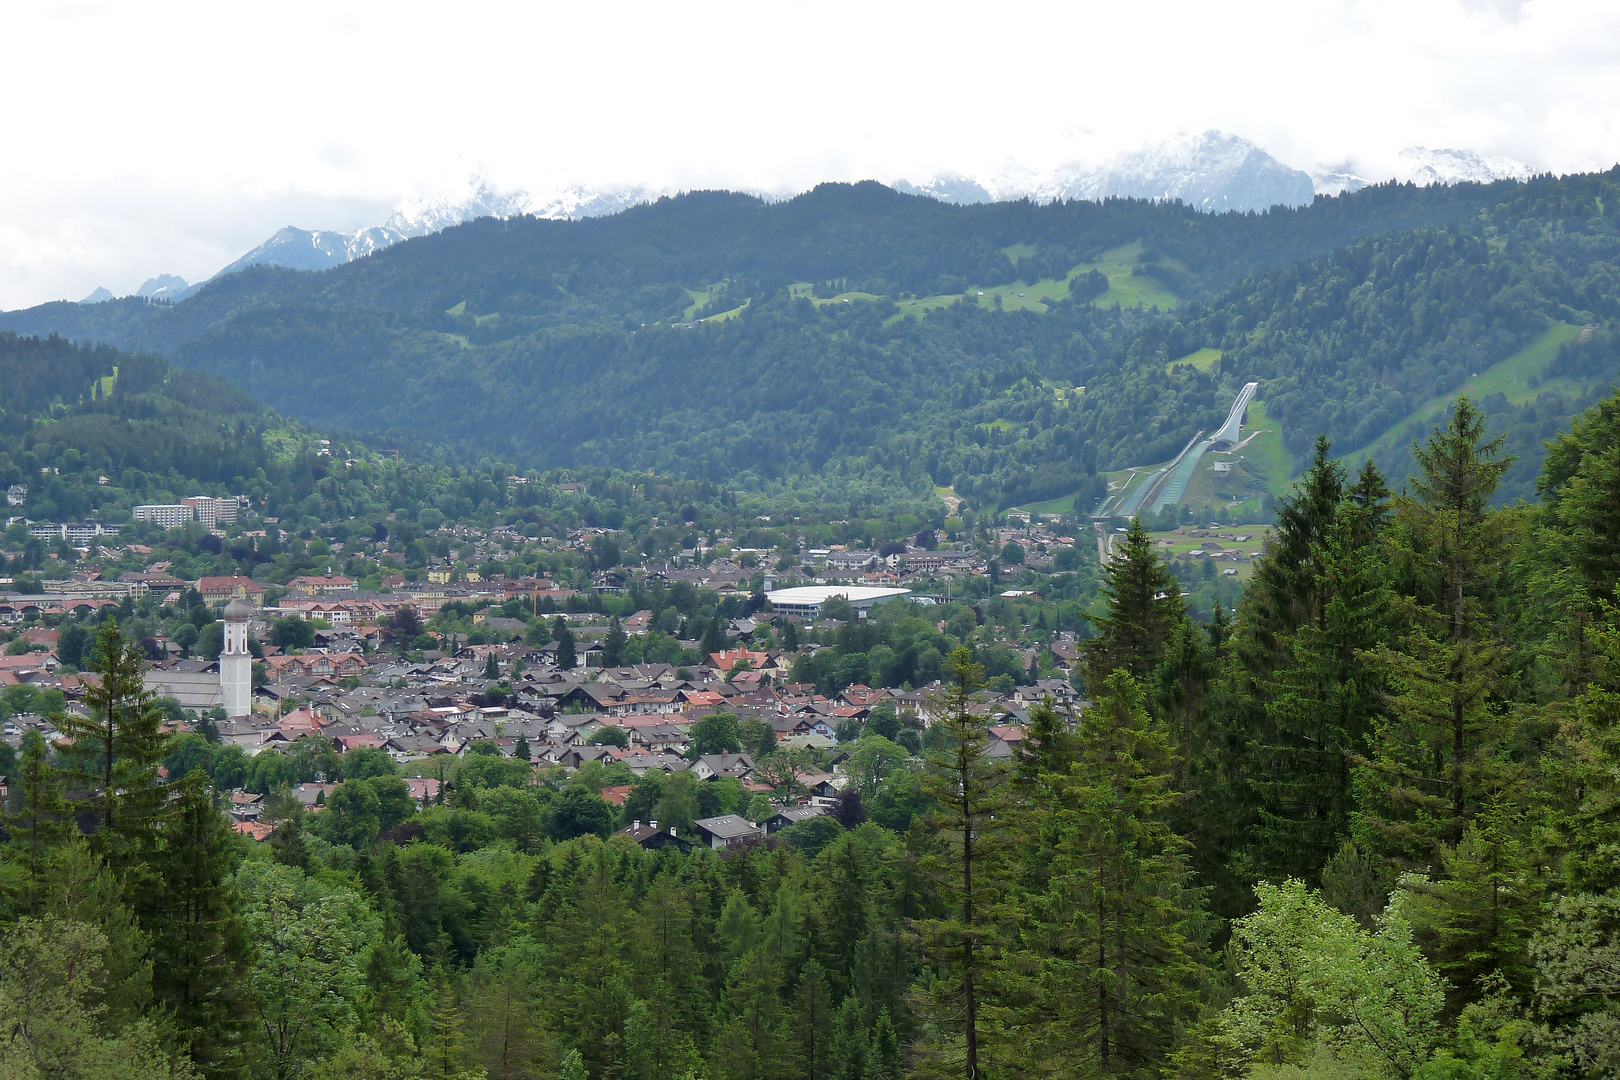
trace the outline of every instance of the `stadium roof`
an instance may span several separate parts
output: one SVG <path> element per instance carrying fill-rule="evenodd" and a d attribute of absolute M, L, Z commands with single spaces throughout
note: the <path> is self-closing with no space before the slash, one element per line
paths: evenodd
<path fill-rule="evenodd" d="M 835 597 L 846 598 L 853 606 L 860 607 L 910 594 L 910 590 L 901 588 L 866 586 L 830 585 L 826 586 L 808 586 L 779 590 L 767 593 L 767 599 L 775 606 L 788 606 L 792 607 L 817 606 Z"/>

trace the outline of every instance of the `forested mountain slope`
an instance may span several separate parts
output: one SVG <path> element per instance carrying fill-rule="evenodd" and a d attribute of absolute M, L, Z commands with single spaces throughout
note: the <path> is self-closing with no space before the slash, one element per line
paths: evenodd
<path fill-rule="evenodd" d="M 157 351 L 182 365 L 227 377 L 283 413 L 455 460 L 493 453 L 526 467 L 608 466 L 713 480 L 744 489 L 922 496 L 939 483 L 984 506 L 1100 490 L 1098 471 L 1163 460 L 1219 421 L 1241 382 L 1253 379 L 1296 456 L 1324 432 L 1345 451 L 1360 449 L 1558 325 L 1590 330 L 1485 407 L 1528 450 L 1503 492 L 1524 495 L 1540 461 L 1536 433 L 1563 424 L 1620 369 L 1612 335 L 1618 192 L 1614 173 L 1450 189 L 1386 185 L 1268 215 L 1213 215 L 1138 201 L 952 206 L 870 185 L 826 185 L 785 204 L 705 191 L 589 221 L 483 220 L 405 243 L 321 275 L 258 268 L 214 282 L 184 304 L 56 304 L 0 316 L 0 326 Z M 1171 362 L 1205 347 L 1226 355 L 1204 372 Z"/>
<path fill-rule="evenodd" d="M 419 521 L 501 522 L 552 534 L 590 524 L 630 530 L 638 550 L 661 555 L 693 542 L 688 534 L 695 521 L 707 529 L 749 529 L 754 542 L 775 545 L 756 525 L 761 512 L 789 510 L 807 522 L 864 517 L 841 527 L 871 544 L 945 519 L 938 502 L 888 498 L 856 505 L 743 501 L 711 483 L 592 469 L 559 474 L 514 476 L 511 463 L 487 460 L 477 468 L 419 462 L 370 451 L 358 442 L 321 433 L 264 409 L 240 389 L 212 375 L 181 369 L 158 357 L 0 332 L 0 492 L 20 498 L 9 514 L 48 523 L 96 520 L 114 528 L 129 521 L 133 505 L 172 502 L 189 495 L 245 496 L 254 520 L 276 519 L 287 532 L 322 525 L 421 536 Z M 245 571 L 267 557 L 264 543 L 236 537 L 228 546 Z M 42 566 L 48 548 L 34 541 L 24 571 L 67 570 Z"/>

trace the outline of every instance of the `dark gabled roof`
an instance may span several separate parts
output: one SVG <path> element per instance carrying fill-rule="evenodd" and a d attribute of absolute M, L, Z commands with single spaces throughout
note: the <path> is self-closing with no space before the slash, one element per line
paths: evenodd
<path fill-rule="evenodd" d="M 717 817 L 697 820 L 694 823 L 697 828 L 719 839 L 727 840 L 758 835 L 760 830 L 751 823 L 737 815 L 725 815 Z"/>

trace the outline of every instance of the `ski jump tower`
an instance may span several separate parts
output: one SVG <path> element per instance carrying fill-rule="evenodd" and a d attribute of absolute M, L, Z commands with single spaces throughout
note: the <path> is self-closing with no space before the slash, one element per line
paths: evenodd
<path fill-rule="evenodd" d="M 1217 451 L 1230 450 L 1241 441 L 1241 424 L 1248 405 L 1252 402 L 1258 387 L 1258 382 L 1247 382 L 1241 390 L 1223 426 L 1211 436 L 1209 448 Z"/>

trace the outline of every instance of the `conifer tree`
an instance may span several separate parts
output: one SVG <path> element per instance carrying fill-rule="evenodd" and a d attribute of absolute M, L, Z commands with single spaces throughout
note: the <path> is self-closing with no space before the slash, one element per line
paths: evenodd
<path fill-rule="evenodd" d="M 935 722 L 936 743 L 927 756 L 924 788 L 938 808 L 930 817 L 937 844 L 928 864 L 948 913 L 945 917 L 918 921 L 917 928 L 923 948 L 937 966 L 937 978 L 929 988 L 929 1004 L 943 1027 L 961 1034 L 960 1071 L 954 1062 L 940 1062 L 940 1075 L 956 1074 L 970 1080 L 985 1076 L 981 1060 L 981 1014 L 989 971 L 994 966 L 992 918 L 998 867 L 1003 860 L 1006 798 L 1004 767 L 989 759 L 990 734 L 987 721 L 972 710 L 972 692 L 982 683 L 983 671 L 966 647 L 959 647 L 948 660 L 951 681 L 941 717 Z"/>
<path fill-rule="evenodd" d="M 1345 493 L 1344 468 L 1331 457 L 1331 444 L 1324 435 L 1316 440 L 1311 464 L 1289 495 L 1280 500 L 1276 525 L 1266 556 L 1255 570 L 1256 591 L 1261 601 L 1257 609 L 1265 623 L 1260 631 L 1277 637 L 1303 625 L 1321 626 L 1328 597 L 1317 555 L 1339 512 Z"/>
<path fill-rule="evenodd" d="M 1028 1037 L 1024 1067 L 1064 1075 L 1155 1076 L 1180 1027 L 1195 1015 L 1203 969 L 1204 918 L 1187 863 L 1188 844 L 1167 823 L 1177 797 L 1171 772 L 1172 743 L 1162 724 L 1149 715 L 1142 686 L 1124 671 L 1111 674 L 1094 706 L 1081 714 L 1077 756 L 1068 776 L 1058 780 L 1060 835 L 1049 856 L 1053 867 L 1046 891 L 1028 898 L 1028 914 L 1017 927 L 1020 952 L 1016 965 L 1024 1005 L 1013 1012 Z"/>
<path fill-rule="evenodd" d="M 310 867 L 311 858 L 305 839 L 302 824 L 303 811 L 301 806 L 295 803 L 290 814 L 276 825 L 268 840 L 273 860 L 279 864 L 296 867 L 307 872 Z"/>
<path fill-rule="evenodd" d="M 425 1080 L 469 1080 L 469 1070 L 464 1069 L 466 1042 L 463 1019 L 452 984 L 445 978 L 438 988 L 428 1036 L 424 1046 L 424 1068 L 422 1074 Z"/>
<path fill-rule="evenodd" d="M 1077 752 L 1076 740 L 1066 721 L 1048 698 L 1032 708 L 1025 736 L 1014 749 L 1014 772 L 1012 779 L 1018 804 L 1011 811 L 1011 835 L 1021 887 L 1030 893 L 1043 890 L 1051 869 L 1050 852 L 1057 842 L 1057 818 L 1053 811 L 1061 798 L 1058 782 L 1068 774 Z"/>
<path fill-rule="evenodd" d="M 824 1075 L 830 1080 L 874 1080 L 878 1071 L 878 1064 L 872 1041 L 872 1033 L 855 995 L 845 997 L 834 1014 L 828 1069 Z"/>
<path fill-rule="evenodd" d="M 1399 497 L 1390 533 L 1399 558 L 1410 570 L 1416 594 L 1400 605 L 1407 628 L 1397 648 L 1384 647 L 1378 652 L 1393 694 L 1374 731 L 1373 752 L 1357 772 L 1363 805 L 1358 842 L 1414 866 L 1437 864 L 1442 845 L 1456 846 L 1496 773 L 1496 741 L 1503 724 L 1498 696 L 1505 655 L 1491 607 L 1493 578 L 1500 566 L 1506 521 L 1489 503 L 1512 459 L 1501 457 L 1502 438 L 1484 439 L 1485 416 L 1465 397 L 1459 399 L 1450 422 L 1415 451 L 1418 468 L 1412 494 Z"/>
<path fill-rule="evenodd" d="M 1303 624 L 1284 638 L 1287 656 L 1267 685 L 1263 727 L 1248 752 L 1248 781 L 1257 815 L 1248 843 L 1257 866 L 1269 875 L 1312 881 L 1349 835 L 1353 800 L 1354 762 L 1368 753 L 1370 731 L 1381 702 L 1382 670 L 1366 656 L 1384 639 L 1389 625 L 1389 591 L 1375 550 L 1357 542 L 1359 509 L 1352 507 L 1331 528 L 1312 554 L 1328 598 L 1319 624 Z"/>
<path fill-rule="evenodd" d="M 1563 794 L 1555 805 L 1555 828 L 1563 854 L 1563 870 L 1570 888 L 1585 892 L 1600 892 L 1620 886 L 1620 779 L 1620 610 L 1605 606 L 1602 619 L 1591 632 L 1592 656 L 1590 681 L 1575 702 L 1574 717 L 1561 733 L 1556 752 L 1548 756 L 1546 789 Z"/>
<path fill-rule="evenodd" d="M 1110 672 L 1123 669 L 1139 679 L 1146 678 L 1162 660 L 1169 640 L 1186 613 L 1179 582 L 1155 551 L 1139 518 L 1133 520 L 1121 551 L 1104 566 L 1101 590 L 1108 610 L 1104 616 L 1094 619 L 1098 634 L 1087 650 L 1087 686 L 1102 686 Z"/>
<path fill-rule="evenodd" d="M 486 680 L 494 681 L 500 678 L 499 664 L 495 655 L 492 651 L 487 657 L 483 675 Z"/>
<path fill-rule="evenodd" d="M 206 1076 L 229 1076 L 239 1069 L 245 1007 L 239 995 L 247 943 L 231 878 L 242 858 L 238 837 L 230 829 L 228 819 L 216 808 L 207 776 L 200 768 L 172 787 L 173 816 L 165 825 L 158 851 L 152 856 L 153 874 L 136 910 L 152 938 L 153 990 L 177 1019 L 195 1061 Z"/>
<path fill-rule="evenodd" d="M 727 647 L 727 637 L 724 625 L 718 613 L 707 622 L 703 632 L 701 649 L 706 654 L 715 654 L 725 651 Z"/>
<path fill-rule="evenodd" d="M 558 642 L 557 659 L 557 666 L 564 671 L 571 670 L 578 664 L 575 636 L 563 617 L 559 615 L 554 621 L 552 629 L 554 638 Z"/>
<path fill-rule="evenodd" d="M 1547 536 L 1560 548 L 1565 560 L 1578 572 L 1584 590 L 1592 601 L 1614 603 L 1620 586 L 1620 398 L 1611 398 L 1588 411 L 1569 431 L 1548 443 L 1548 457 L 1536 490 L 1543 503 L 1542 515 L 1551 527 Z"/>
<path fill-rule="evenodd" d="M 535 966 L 529 960 L 525 943 L 499 944 L 481 954 L 468 980 L 472 1057 L 486 1070 L 487 1076 L 503 1080 L 537 1080 L 549 1074 L 544 1065 L 555 1057 L 544 1027 Z"/>
<path fill-rule="evenodd" d="M 786 1029 L 787 1015 L 782 1005 L 781 964 L 771 957 L 766 947 L 760 947 L 741 956 L 732 964 L 721 1005 L 722 1013 L 727 1017 L 715 1039 L 713 1060 L 720 1075 L 728 1080 L 762 1080 L 787 1074 L 788 1036 Z"/>
<path fill-rule="evenodd" d="M 49 747 L 38 730 L 30 730 L 24 735 L 18 771 L 12 782 L 13 811 L 0 814 L 0 825 L 8 836 L 3 859 L 17 870 L 13 895 L 7 898 L 19 913 L 38 918 L 45 889 L 45 876 L 53 851 L 68 838 L 74 827 L 70 808 L 63 796 L 61 778 L 49 760 Z"/>
<path fill-rule="evenodd" d="M 614 616 L 610 619 L 608 629 L 603 641 L 603 666 L 611 668 L 620 666 L 623 660 L 623 651 L 629 640 L 618 617 Z"/>
<path fill-rule="evenodd" d="M 116 620 L 109 620 L 98 634 L 95 669 L 101 678 L 85 694 L 91 715 L 64 714 L 58 722 L 63 735 L 73 740 L 72 758 L 79 780 L 90 788 L 88 798 L 99 824 L 97 844 L 118 863 L 127 864 L 135 858 L 135 849 L 149 843 L 156 835 L 155 827 L 164 807 L 164 794 L 157 775 L 167 737 L 160 729 L 164 714 L 142 681 L 147 662 L 139 644 L 124 634 Z"/>
<path fill-rule="evenodd" d="M 829 1074 L 828 1069 L 832 1054 L 832 1040 L 834 1009 L 831 999 L 831 990 L 826 973 L 818 962 L 812 959 L 805 965 L 796 994 L 793 1030 L 797 1038 L 797 1068 L 793 1071 L 804 1080 L 824 1080 Z"/>
<path fill-rule="evenodd" d="M 1369 543 L 1381 533 L 1389 518 L 1391 491 L 1384 477 L 1370 458 L 1365 460 L 1361 471 L 1357 474 L 1356 481 L 1346 492 L 1346 500 L 1361 513 L 1355 520 L 1354 537 L 1358 543 Z"/>
<path fill-rule="evenodd" d="M 1208 632 L 1188 619 L 1181 619 L 1175 627 L 1167 644 L 1164 658 L 1153 675 L 1154 711 L 1164 721 L 1176 744 L 1175 767 L 1178 787 L 1184 791 L 1189 789 L 1183 770 L 1188 765 L 1203 761 L 1207 757 L 1204 744 L 1206 740 L 1202 727 L 1206 695 L 1215 672 Z"/>
<path fill-rule="evenodd" d="M 1454 1009 L 1485 995 L 1490 979 L 1501 978 L 1521 1000 L 1529 997 L 1535 975 L 1528 952 L 1546 885 L 1536 870 L 1526 835 L 1524 807 L 1498 803 L 1469 822 L 1461 843 L 1443 852 L 1440 880 L 1410 885 L 1417 895 L 1409 909 L 1417 938 L 1437 970 L 1451 982 L 1449 997 Z"/>

